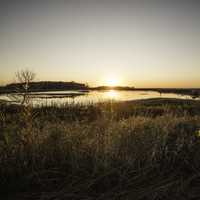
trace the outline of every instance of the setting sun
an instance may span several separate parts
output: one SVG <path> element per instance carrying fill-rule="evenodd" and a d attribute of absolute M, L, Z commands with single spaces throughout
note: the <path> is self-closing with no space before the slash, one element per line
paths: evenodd
<path fill-rule="evenodd" d="M 113 77 L 109 78 L 105 81 L 106 86 L 115 86 L 120 85 L 120 81 L 117 79 Z"/>

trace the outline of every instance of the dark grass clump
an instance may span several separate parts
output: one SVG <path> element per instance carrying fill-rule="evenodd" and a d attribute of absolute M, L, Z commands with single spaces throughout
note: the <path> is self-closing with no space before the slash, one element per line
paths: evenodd
<path fill-rule="evenodd" d="M 199 189 L 200 185 L 200 135 L 200 106 L 199 102 L 174 100 L 159 100 L 118 103 L 105 103 L 86 105 L 72 105 L 32 107 L 25 107 L 14 105 L 0 105 L 0 192 L 3 199 L 40 199 L 44 200 L 61 199 L 79 200 L 108 199 L 119 200 L 123 199 L 154 200 L 162 199 L 166 200 L 177 199 L 200 199 Z"/>

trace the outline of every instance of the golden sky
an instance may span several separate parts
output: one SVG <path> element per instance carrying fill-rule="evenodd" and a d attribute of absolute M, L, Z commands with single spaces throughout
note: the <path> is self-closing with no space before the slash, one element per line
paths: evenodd
<path fill-rule="evenodd" d="M 37 80 L 53 80 L 86 82 L 92 85 L 114 84 L 127 85 L 139 87 L 200 87 L 200 5 L 199 1 L 183 1 L 176 0 L 172 1 L 118 0 L 59 0 L 55 1 L 47 0 L 21 0 L 17 1 L 5 1 L 0 4 L 0 83 L 5 83 L 13 81 L 14 74 L 17 70 L 27 68 L 34 71 L 37 75 Z"/>

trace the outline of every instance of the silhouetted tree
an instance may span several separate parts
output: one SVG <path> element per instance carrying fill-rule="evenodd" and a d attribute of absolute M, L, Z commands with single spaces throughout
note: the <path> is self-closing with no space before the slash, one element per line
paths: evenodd
<path fill-rule="evenodd" d="M 21 70 L 15 73 L 15 77 L 18 84 L 17 83 L 16 93 L 9 94 L 9 97 L 17 102 L 18 102 L 22 105 L 28 104 L 30 100 L 29 90 L 30 84 L 35 78 L 35 73 L 27 69 L 23 70 Z"/>
<path fill-rule="evenodd" d="M 21 103 L 22 105 L 24 104 L 28 104 L 29 102 L 28 94 L 29 92 L 29 86 L 30 82 L 34 80 L 35 76 L 36 76 L 35 73 L 27 69 L 25 70 L 23 70 L 16 72 L 16 77 L 18 81 L 18 82 L 22 84 L 22 99 Z"/>

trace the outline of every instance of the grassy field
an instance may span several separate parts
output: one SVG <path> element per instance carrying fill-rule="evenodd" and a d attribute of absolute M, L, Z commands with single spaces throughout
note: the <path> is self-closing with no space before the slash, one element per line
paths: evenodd
<path fill-rule="evenodd" d="M 25 107 L 13 105 L 0 104 L 0 199 L 13 199 L 68 200 L 147 200 L 200 199 L 200 102 L 191 100 L 163 99 L 150 99 L 146 100 L 127 102 L 111 102 L 87 105 L 72 104 L 44 106 L 32 108 L 31 106 Z"/>

